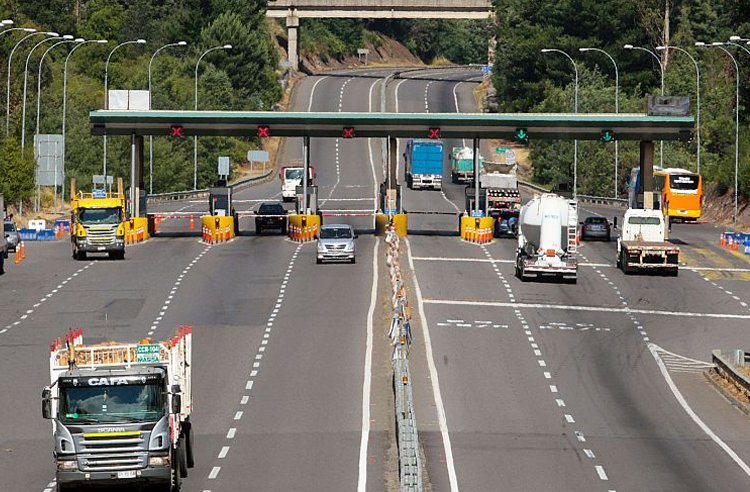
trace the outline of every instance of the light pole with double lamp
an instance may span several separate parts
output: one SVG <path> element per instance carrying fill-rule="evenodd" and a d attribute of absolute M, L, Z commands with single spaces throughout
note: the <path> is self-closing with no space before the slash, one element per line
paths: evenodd
<path fill-rule="evenodd" d="M 24 37 L 15 44 L 10 53 L 8 59 L 6 91 L 6 138 L 9 134 L 10 114 L 10 89 L 11 69 L 12 67 L 11 62 L 14 53 L 25 40 L 37 35 L 51 35 L 57 36 L 57 33 L 47 32 L 38 32 L 34 29 L 27 27 L 26 31 L 31 33 Z"/>
<path fill-rule="evenodd" d="M 602 53 L 611 60 L 615 70 L 615 110 L 616 114 L 619 114 L 619 71 L 615 60 L 609 53 L 604 50 L 597 48 L 590 48 L 579 48 L 579 52 L 587 52 L 592 51 Z M 614 185 L 614 198 L 618 198 L 618 182 L 619 160 L 619 141 L 615 139 L 615 162 Z"/>
<path fill-rule="evenodd" d="M 697 173 L 700 174 L 701 164 L 701 146 L 700 117 L 700 69 L 698 64 L 694 57 L 686 50 L 682 48 L 669 45 L 671 46 L 657 46 L 655 50 L 660 51 L 671 49 L 676 50 L 686 55 L 691 60 L 695 67 L 696 73 L 696 127 L 697 141 L 696 160 L 697 158 L 696 167 Z"/>
<path fill-rule="evenodd" d="M 575 75 L 574 104 L 574 113 L 578 113 L 578 102 L 579 74 L 577 65 L 571 56 L 562 50 L 545 48 L 540 50 L 543 53 L 558 53 L 563 55 L 569 59 L 573 66 Z M 576 138 L 574 141 L 574 165 L 573 163 L 574 171 L 573 196 L 575 200 L 577 197 L 577 164 L 578 142 Z"/>
<path fill-rule="evenodd" d="M 148 81 L 149 103 L 149 109 L 152 109 L 153 104 L 152 89 L 152 66 L 154 59 L 158 53 L 167 48 L 178 46 L 187 46 L 187 41 L 178 41 L 180 42 L 166 44 L 155 51 L 151 56 L 148 67 Z M 149 137 L 149 194 L 153 194 L 153 137 L 151 134 Z"/>
<path fill-rule="evenodd" d="M 664 90 L 665 86 L 664 81 L 664 65 L 662 62 L 660 57 L 654 52 L 648 49 L 641 47 L 634 46 L 631 44 L 627 44 L 622 47 L 627 50 L 636 50 L 643 51 L 650 54 L 657 62 L 660 68 L 661 88 L 660 94 L 664 97 Z M 660 167 L 664 168 L 663 158 L 664 160 L 664 143 L 662 139 L 660 142 Z"/>
<path fill-rule="evenodd" d="M 196 63 L 195 70 L 194 93 L 194 110 L 198 111 L 198 76 L 199 64 L 206 55 L 217 50 L 228 50 L 232 49 L 232 45 L 228 44 L 211 48 L 201 54 Z M 198 154 L 197 136 L 194 136 L 194 184 L 193 190 L 197 190 L 197 172 L 198 168 L 197 163 L 197 152 Z"/>
<path fill-rule="evenodd" d="M 736 226 L 738 211 L 738 172 L 739 150 L 739 98 L 740 76 L 739 64 L 734 56 L 729 50 L 724 47 L 724 43 L 716 42 L 709 44 L 702 42 L 696 42 L 694 46 L 701 47 L 711 47 L 718 48 L 729 56 L 733 63 L 736 71 L 736 87 L 735 110 L 735 155 L 734 178 L 734 200 L 733 223 Z"/>
<path fill-rule="evenodd" d="M 104 86 L 104 110 L 108 109 L 108 69 L 111 58 L 118 49 L 125 46 L 135 44 L 145 44 L 147 40 L 143 39 L 127 41 L 119 44 L 112 49 L 108 55 L 105 65 Z M 103 137 L 103 173 L 106 181 L 107 171 L 107 137 L 106 133 Z"/>

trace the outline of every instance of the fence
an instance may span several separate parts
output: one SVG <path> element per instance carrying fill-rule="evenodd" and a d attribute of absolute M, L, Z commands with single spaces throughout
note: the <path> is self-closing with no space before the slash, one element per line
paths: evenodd
<path fill-rule="evenodd" d="M 398 450 L 399 456 L 400 492 L 422 492 L 422 469 L 419 451 L 419 442 L 416 422 L 408 356 L 412 340 L 412 335 L 410 323 L 411 315 L 400 265 L 400 240 L 392 222 L 386 229 L 386 263 L 390 271 L 392 317 L 389 334 L 393 347 L 392 361 Z"/>

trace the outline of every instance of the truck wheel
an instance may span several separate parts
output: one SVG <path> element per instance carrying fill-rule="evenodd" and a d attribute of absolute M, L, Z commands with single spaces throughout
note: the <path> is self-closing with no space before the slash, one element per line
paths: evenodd
<path fill-rule="evenodd" d="M 262 226 L 258 225 L 256 225 L 256 235 L 261 235 L 263 230 Z"/>
<path fill-rule="evenodd" d="M 59 483 L 58 481 L 56 488 L 57 492 L 72 492 L 76 489 L 75 488 L 73 484 L 67 484 Z"/>
<path fill-rule="evenodd" d="M 194 436 L 192 426 L 190 422 L 186 422 L 187 428 L 185 434 L 185 449 L 186 463 L 188 468 L 194 468 L 195 464 L 194 457 L 194 451 L 193 447 L 194 443 Z"/>
<path fill-rule="evenodd" d="M 5 272 L 4 267 L 4 263 L 5 259 L 4 259 L 3 255 L 0 254 L 0 275 L 4 274 Z"/>
<path fill-rule="evenodd" d="M 286 235 L 287 233 L 287 225 L 282 225 L 280 231 L 282 235 Z"/>
<path fill-rule="evenodd" d="M 452 183 L 457 184 L 459 181 L 456 173 L 452 171 L 451 176 Z"/>

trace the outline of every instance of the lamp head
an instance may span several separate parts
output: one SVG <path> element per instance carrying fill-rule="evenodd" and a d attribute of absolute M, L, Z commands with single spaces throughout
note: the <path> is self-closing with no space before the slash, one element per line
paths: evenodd
<path fill-rule="evenodd" d="M 146 40 L 141 38 L 142 39 L 138 39 L 137 38 L 136 43 L 141 44 L 145 44 L 146 42 Z"/>
<path fill-rule="evenodd" d="M 666 49 L 666 46 L 658 46 L 654 48 L 658 51 L 662 51 Z"/>
<path fill-rule="evenodd" d="M 10 19 L 4 19 L 6 20 L 2 20 L 1 23 L 3 25 L 13 25 L 14 23 L 14 21 Z"/>
<path fill-rule="evenodd" d="M 705 42 L 696 42 L 693 44 L 697 47 L 703 47 L 707 46 Z"/>
<path fill-rule="evenodd" d="M 74 38 L 74 36 L 72 35 L 65 35 L 61 37 L 63 38 L 61 39 L 66 40 L 73 40 Z"/>
<path fill-rule="evenodd" d="M 187 42 L 185 41 L 180 41 L 176 44 L 179 46 L 186 46 L 187 44 Z"/>
<path fill-rule="evenodd" d="M 542 54 L 543 53 L 547 53 L 552 51 L 551 49 L 543 48 L 545 49 L 541 49 Z"/>
<path fill-rule="evenodd" d="M 626 44 L 622 47 L 625 49 L 631 50 L 635 47 L 631 44 Z"/>
<path fill-rule="evenodd" d="M 109 41 L 105 39 L 99 39 L 101 40 L 97 40 L 96 43 L 101 44 L 107 44 Z"/>
<path fill-rule="evenodd" d="M 46 32 L 45 34 L 49 36 L 58 37 L 59 37 L 59 34 L 56 32 Z"/>
<path fill-rule="evenodd" d="M 711 46 L 723 46 L 726 44 L 722 42 L 713 42 L 712 41 Z"/>
<path fill-rule="evenodd" d="M 38 31 L 34 28 L 23 28 L 23 31 L 26 32 L 32 33 Z"/>
<path fill-rule="evenodd" d="M 226 50 L 229 50 L 233 48 L 234 47 L 230 44 L 227 44 L 222 47 L 222 48 Z"/>
<path fill-rule="evenodd" d="M 586 52 L 592 50 L 589 48 L 579 48 L 579 52 Z"/>
<path fill-rule="evenodd" d="M 75 41 L 73 42 L 78 43 L 82 43 L 86 41 L 84 38 L 77 38 L 73 40 Z"/>
<path fill-rule="evenodd" d="M 743 39 L 739 36 L 737 35 L 733 35 L 728 39 L 731 41 L 740 41 Z"/>

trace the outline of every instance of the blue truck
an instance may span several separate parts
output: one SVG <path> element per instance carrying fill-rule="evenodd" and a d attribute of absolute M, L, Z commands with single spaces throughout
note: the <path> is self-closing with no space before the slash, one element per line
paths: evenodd
<path fill-rule="evenodd" d="M 431 189 L 440 190 L 442 186 L 443 165 L 444 157 L 443 142 L 438 140 L 408 140 L 404 155 L 405 163 L 405 179 L 410 189 L 433 188 Z"/>

